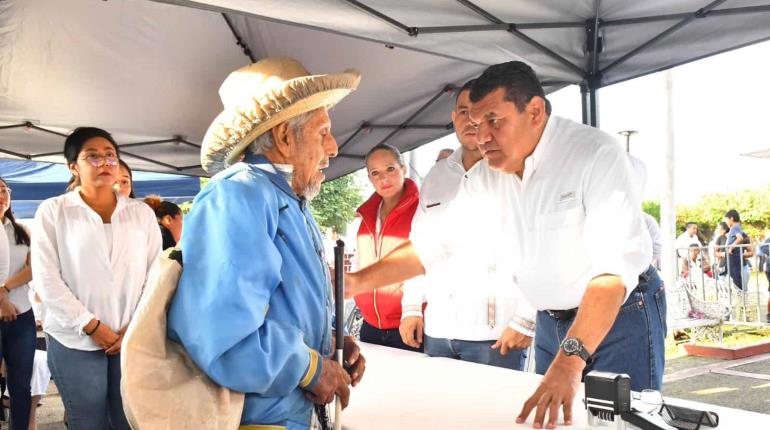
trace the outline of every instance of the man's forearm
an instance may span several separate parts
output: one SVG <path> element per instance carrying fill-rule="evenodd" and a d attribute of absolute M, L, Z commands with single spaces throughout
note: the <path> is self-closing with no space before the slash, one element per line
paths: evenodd
<path fill-rule="evenodd" d="M 387 255 L 375 263 L 362 269 L 354 274 L 356 279 L 354 283 L 357 295 L 381 287 L 405 281 L 425 273 L 424 268 L 415 250 L 410 241 L 407 241 L 396 248 Z"/>
<path fill-rule="evenodd" d="M 581 302 L 575 321 L 569 331 L 568 336 L 576 337 L 582 341 L 588 351 L 593 354 L 610 330 L 617 316 L 625 296 L 625 288 L 620 277 L 613 275 L 603 275 L 593 279 L 589 284 Z"/>

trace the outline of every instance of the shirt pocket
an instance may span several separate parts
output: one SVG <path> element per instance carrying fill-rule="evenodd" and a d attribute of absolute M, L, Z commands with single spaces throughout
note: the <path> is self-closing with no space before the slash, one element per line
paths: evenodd
<path fill-rule="evenodd" d="M 585 215 L 581 206 L 577 206 L 571 208 L 549 213 L 541 214 L 541 223 L 543 231 L 557 231 L 581 226 L 585 219 Z M 577 228 L 582 232 L 582 229 Z"/>

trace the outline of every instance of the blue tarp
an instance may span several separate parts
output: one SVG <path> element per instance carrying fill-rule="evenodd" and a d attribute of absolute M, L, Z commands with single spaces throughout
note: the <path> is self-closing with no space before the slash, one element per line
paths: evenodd
<path fill-rule="evenodd" d="M 70 172 L 65 165 L 26 161 L 6 160 L 0 160 L 0 175 L 8 184 L 12 190 L 12 205 L 15 216 L 20 219 L 32 218 L 39 204 L 46 199 L 64 193 L 67 184 L 71 176 Z M 133 175 L 133 183 L 135 195 L 140 198 L 150 194 L 159 194 L 163 199 L 179 203 L 192 200 L 201 188 L 199 178 L 179 175 L 135 171 Z"/>

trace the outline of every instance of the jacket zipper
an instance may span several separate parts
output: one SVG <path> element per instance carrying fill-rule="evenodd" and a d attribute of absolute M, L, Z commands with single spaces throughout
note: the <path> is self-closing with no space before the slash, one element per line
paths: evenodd
<path fill-rule="evenodd" d="M 375 236 L 375 234 L 362 215 L 362 220 L 368 229 L 372 238 L 375 243 L 375 253 L 376 261 L 380 260 L 382 248 L 381 238 L 382 234 Z M 381 317 L 378 310 L 377 301 L 377 288 L 373 292 L 373 303 L 375 314 L 377 318 L 377 328 L 382 329 Z M 389 218 L 391 214 L 399 209 L 407 203 L 403 202 L 395 207 L 388 215 L 385 220 L 383 220 L 380 233 L 384 232 Z M 380 215 L 378 207 L 376 216 L 379 217 Z"/>

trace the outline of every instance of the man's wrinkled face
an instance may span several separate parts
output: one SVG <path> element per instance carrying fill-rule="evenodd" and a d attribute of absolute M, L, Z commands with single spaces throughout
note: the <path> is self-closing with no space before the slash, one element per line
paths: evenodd
<path fill-rule="evenodd" d="M 477 125 L 470 120 L 470 110 L 471 106 L 470 95 L 470 90 L 464 90 L 457 97 L 455 109 L 451 115 L 454 128 L 458 139 L 465 151 L 478 151 L 477 132 Z"/>
<path fill-rule="evenodd" d="M 505 89 L 501 87 L 491 92 L 477 102 L 473 103 L 470 109 L 470 120 L 478 125 L 477 137 L 479 148 L 483 156 L 494 170 L 521 175 L 524 169 L 524 161 L 534 150 L 539 140 L 541 131 L 539 127 L 544 123 L 545 117 L 543 99 L 535 96 L 525 107 L 523 111 L 519 111 L 513 102 L 506 100 L 506 94 Z"/>
<path fill-rule="evenodd" d="M 327 108 L 320 108 L 312 112 L 310 117 L 300 130 L 298 134 L 293 131 L 288 134 L 287 138 L 290 148 L 289 164 L 295 166 L 292 178 L 292 187 L 297 194 L 309 200 L 315 197 L 318 193 L 326 175 L 321 171 L 329 166 L 329 160 L 337 155 L 337 143 L 331 132 L 331 123 Z"/>

